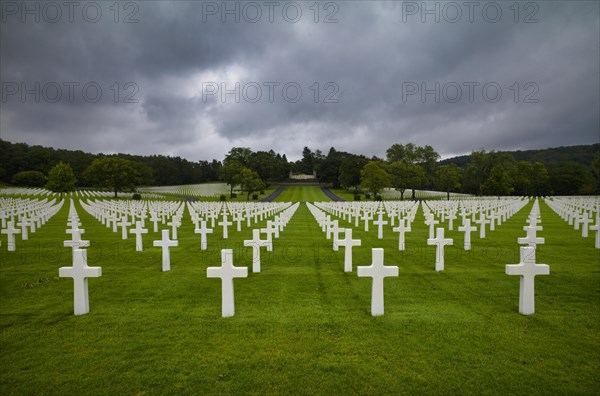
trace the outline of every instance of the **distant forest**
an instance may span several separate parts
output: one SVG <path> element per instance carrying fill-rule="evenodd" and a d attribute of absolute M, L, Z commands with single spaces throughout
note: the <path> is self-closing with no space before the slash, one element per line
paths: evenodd
<path fill-rule="evenodd" d="M 500 153 L 507 153 L 513 157 L 516 161 L 541 162 L 546 166 L 553 167 L 566 163 L 572 163 L 579 164 L 591 169 L 592 164 L 594 159 L 598 154 L 600 150 L 600 143 L 596 144 L 569 146 L 534 150 L 516 151 L 497 151 Z M 455 164 L 462 168 L 471 162 L 471 155 L 464 155 L 443 160 L 439 162 L 440 165 Z"/>
<path fill-rule="evenodd" d="M 136 166 L 140 177 L 136 181 L 136 185 L 177 185 L 224 181 L 233 187 L 238 167 L 248 169 L 256 174 L 265 185 L 288 179 L 290 172 L 308 174 L 316 172 L 318 181 L 357 191 L 365 186 L 362 170 L 368 163 L 377 162 L 388 175 L 389 181 L 384 180 L 382 185 L 402 191 L 406 189 L 437 189 L 481 195 L 541 195 L 598 194 L 600 190 L 600 143 L 596 144 L 522 151 L 474 151 L 470 154 L 439 161 L 439 154 L 430 146 L 419 147 L 412 144 L 394 144 L 388 149 L 386 159 L 338 151 L 333 147 L 326 153 L 304 147 L 301 160 L 289 162 L 285 154 L 276 153 L 272 150 L 253 152 L 250 148 L 235 147 L 222 159 L 190 161 L 184 158 L 159 155 L 142 156 L 125 154 L 106 155 L 28 145 L 0 140 L 0 180 L 6 184 L 26 186 L 44 186 L 49 171 L 60 162 L 69 163 L 77 180 L 77 187 L 96 187 L 86 172 L 94 160 L 105 158 L 120 158 L 128 161 Z"/>

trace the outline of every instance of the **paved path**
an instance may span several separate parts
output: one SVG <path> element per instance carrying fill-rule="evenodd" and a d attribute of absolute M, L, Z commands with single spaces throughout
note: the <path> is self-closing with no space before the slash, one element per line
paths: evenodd
<path fill-rule="evenodd" d="M 331 192 L 329 188 L 325 187 L 321 187 L 322 190 L 324 194 L 325 194 L 332 200 L 337 202 L 346 201 L 332 192 Z"/>
<path fill-rule="evenodd" d="M 263 199 L 262 198 L 262 202 L 271 202 L 275 200 L 281 193 L 285 188 L 285 186 L 279 186 L 278 189 L 273 192 Z"/>

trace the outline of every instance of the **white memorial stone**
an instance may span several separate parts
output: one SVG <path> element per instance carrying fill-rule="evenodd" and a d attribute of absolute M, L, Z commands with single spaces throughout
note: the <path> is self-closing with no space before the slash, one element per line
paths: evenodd
<path fill-rule="evenodd" d="M 121 217 L 119 225 L 121 227 L 122 233 L 122 239 L 124 240 L 128 238 L 128 231 L 127 227 L 132 224 L 127 221 L 127 216 L 125 215 Z"/>
<path fill-rule="evenodd" d="M 160 240 L 153 241 L 153 246 L 162 248 L 162 272 L 170 271 L 170 250 L 169 252 L 170 247 L 174 247 L 178 246 L 178 241 L 169 239 L 169 234 L 170 234 L 169 230 L 164 229 L 166 230 L 162 230 L 162 239 Z"/>
<path fill-rule="evenodd" d="M 9 221 L 7 222 L 7 226 L 6 228 L 1 230 L 1 233 L 7 235 L 7 250 L 10 251 L 15 251 L 16 249 L 15 237 L 13 236 L 16 234 L 20 234 L 22 230 L 18 229 L 14 229 L 13 221 Z"/>
<path fill-rule="evenodd" d="M 444 228 L 437 228 L 437 234 L 436 238 L 432 238 L 427 240 L 427 245 L 436 245 L 436 260 L 435 271 L 444 271 L 444 246 L 453 244 L 453 239 L 449 238 L 444 238 Z"/>
<path fill-rule="evenodd" d="M 31 224 L 28 220 L 27 217 L 22 217 L 20 221 L 16 224 L 21 230 L 21 238 L 23 241 L 28 240 L 28 229 L 27 227 Z"/>
<path fill-rule="evenodd" d="M 147 234 L 148 230 L 144 228 L 142 228 L 142 222 L 137 220 L 136 224 L 136 228 L 130 230 L 130 233 L 132 233 L 136 235 L 136 251 L 143 251 L 143 245 L 142 234 Z"/>
<path fill-rule="evenodd" d="M 459 231 L 464 232 L 464 250 L 470 250 L 471 248 L 471 232 L 476 231 L 477 227 L 471 225 L 470 219 L 466 219 L 464 220 L 464 224 L 465 225 L 457 227 Z"/>
<path fill-rule="evenodd" d="M 378 216 L 378 220 L 374 221 L 374 224 L 378 226 L 378 238 L 379 240 L 383 239 L 383 226 L 388 224 L 388 221 L 383 220 L 383 216 L 382 213 L 379 213 Z"/>
<path fill-rule="evenodd" d="M 524 315 L 534 314 L 535 310 L 535 303 L 534 280 L 536 275 L 549 275 L 549 266 L 545 264 L 536 264 L 535 247 L 529 246 L 520 247 L 520 264 L 507 264 L 504 271 L 508 275 L 520 275 L 520 281 L 519 312 Z"/>
<path fill-rule="evenodd" d="M 398 266 L 384 266 L 384 248 L 372 248 L 372 264 L 369 266 L 357 266 L 357 275 L 360 277 L 372 277 L 372 283 L 371 312 L 372 316 L 380 316 L 384 314 L 384 277 L 398 277 Z"/>
<path fill-rule="evenodd" d="M 222 286 L 222 317 L 233 317 L 235 312 L 233 278 L 248 278 L 248 269 L 245 267 L 237 267 L 233 266 L 233 249 L 223 249 L 221 252 L 221 267 L 207 267 L 207 278 L 221 278 Z"/>
<path fill-rule="evenodd" d="M 244 241 L 244 247 L 253 247 L 252 264 L 252 272 L 261 272 L 261 262 L 260 247 L 268 247 L 269 243 L 268 240 L 261 240 L 260 235 L 261 232 L 260 229 L 253 229 L 253 239 Z"/>
<path fill-rule="evenodd" d="M 195 231 L 196 234 L 201 234 L 201 250 L 206 250 L 207 248 L 207 234 L 209 234 L 213 233 L 213 229 L 207 228 L 206 223 L 207 222 L 203 220 L 202 219 L 200 228 L 196 228 Z"/>
<path fill-rule="evenodd" d="M 226 213 L 224 214 L 223 215 L 223 220 L 217 224 L 220 226 L 222 226 L 223 232 L 223 239 L 228 239 L 228 227 L 233 224 L 232 222 L 228 221 L 228 217 Z"/>
<path fill-rule="evenodd" d="M 486 235 L 486 232 L 485 225 L 489 223 L 489 222 L 486 218 L 484 213 L 481 213 L 479 219 L 474 222 L 479 225 L 480 231 L 480 239 L 484 239 Z"/>
<path fill-rule="evenodd" d="M 392 231 L 400 233 L 399 234 L 399 243 L 398 248 L 401 252 L 405 250 L 405 233 L 411 231 L 411 226 L 408 220 L 408 219 L 401 218 L 400 220 L 399 218 L 399 223 L 398 227 L 394 227 Z"/>
<path fill-rule="evenodd" d="M 546 239 L 537 236 L 537 231 L 543 227 L 537 226 L 524 226 L 523 228 L 526 232 L 526 237 L 518 238 L 518 244 L 525 244 L 535 248 L 539 244 L 544 244 Z"/>
<path fill-rule="evenodd" d="M 356 239 L 352 239 L 352 235 L 353 231 L 351 228 L 346 228 L 344 234 L 344 239 L 338 239 L 337 244 L 345 248 L 344 267 L 344 272 L 352 272 L 352 248 L 355 246 L 361 246 L 361 240 Z"/>
<path fill-rule="evenodd" d="M 77 315 L 87 314 L 89 310 L 88 279 L 90 277 L 100 277 L 102 274 L 101 267 L 91 267 L 87 266 L 87 251 L 82 249 L 73 249 L 73 262 L 72 267 L 63 267 L 59 268 L 59 277 L 71 277 L 74 281 L 74 314 Z"/>

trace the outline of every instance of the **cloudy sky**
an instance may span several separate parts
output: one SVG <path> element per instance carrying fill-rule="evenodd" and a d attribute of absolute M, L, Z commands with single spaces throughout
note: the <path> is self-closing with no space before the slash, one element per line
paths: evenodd
<path fill-rule="evenodd" d="M 178 155 L 192 160 L 221 158 L 233 146 L 245 146 L 257 150 L 273 149 L 297 160 L 304 146 L 325 151 L 331 148 L 381 157 L 392 143 L 430 144 L 445 157 L 482 149 L 527 149 L 593 143 L 600 141 L 600 9 L 597 1 L 479 2 L 426 2 L 383 1 L 320 2 L 308 1 L 270 3 L 266 2 L 137 1 L 116 3 L 109 1 L 82 3 L 1 2 L 0 65 L 1 82 L 0 137 L 4 140 L 94 152 Z"/>

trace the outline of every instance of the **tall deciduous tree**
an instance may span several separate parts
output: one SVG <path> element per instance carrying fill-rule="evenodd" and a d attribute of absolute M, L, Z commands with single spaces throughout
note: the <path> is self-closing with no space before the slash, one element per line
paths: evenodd
<path fill-rule="evenodd" d="M 447 193 L 447 199 L 450 200 L 450 191 L 460 188 L 460 168 L 454 164 L 444 165 L 438 167 L 435 172 L 435 184 L 438 189 Z"/>
<path fill-rule="evenodd" d="M 535 162 L 532 167 L 531 184 L 531 190 L 532 194 L 537 196 L 546 195 L 548 192 L 548 186 L 549 176 L 548 171 L 545 165 L 541 162 Z"/>
<path fill-rule="evenodd" d="M 48 181 L 46 185 L 46 189 L 60 194 L 60 198 L 62 201 L 62 196 L 64 192 L 69 192 L 75 190 L 75 186 L 77 182 L 72 169 L 70 165 L 63 162 L 59 162 L 49 171 L 48 176 Z"/>
<path fill-rule="evenodd" d="M 517 195 L 530 195 L 532 191 L 533 164 L 529 162 L 524 161 L 516 162 L 516 165 L 513 170 L 513 174 L 512 176 L 514 188 L 514 193 Z"/>
<path fill-rule="evenodd" d="M 360 184 L 361 180 L 361 171 L 368 162 L 367 158 L 361 156 L 352 155 L 342 161 L 340 165 L 339 180 L 340 185 L 347 189 L 352 188 L 357 189 Z"/>
<path fill-rule="evenodd" d="M 371 161 L 364 166 L 360 173 L 361 175 L 361 184 L 364 189 L 376 195 L 380 193 L 385 188 L 391 185 L 390 177 L 385 168 L 383 162 Z"/>
<path fill-rule="evenodd" d="M 401 193 L 401 200 L 403 200 L 405 190 L 411 188 L 418 188 L 422 185 L 424 178 L 424 172 L 418 165 L 409 163 L 399 162 L 395 162 L 390 165 L 388 170 L 390 175 L 391 186 Z M 413 197 L 414 199 L 414 192 Z"/>
<path fill-rule="evenodd" d="M 494 195 L 499 196 L 508 195 L 512 193 L 513 189 L 509 174 L 502 165 L 496 165 L 491 171 L 490 175 L 487 180 L 483 183 L 482 187 L 482 192 L 487 195 Z"/>
<path fill-rule="evenodd" d="M 241 173 L 244 168 L 242 164 L 236 160 L 232 160 L 225 163 L 220 169 L 219 173 L 220 179 L 230 186 L 230 198 L 233 194 L 233 190 L 235 186 L 241 183 Z"/>
<path fill-rule="evenodd" d="M 251 170 L 247 168 L 244 168 L 241 173 L 241 181 L 242 187 L 247 193 L 247 200 L 249 200 L 251 194 L 256 191 L 260 190 L 263 186 L 263 182 L 260 178 L 257 172 Z"/>
<path fill-rule="evenodd" d="M 45 175 L 39 171 L 24 171 L 18 173 L 13 176 L 12 183 L 17 186 L 40 187 L 44 186 L 47 180 Z"/>
<path fill-rule="evenodd" d="M 412 143 L 407 143 L 406 145 L 398 144 L 393 144 L 386 152 L 386 157 L 388 162 L 392 163 L 396 162 L 407 163 L 417 163 L 417 153 L 416 151 L 417 147 Z"/>
<path fill-rule="evenodd" d="M 117 197 L 117 193 L 126 189 L 133 189 L 137 186 L 145 182 L 148 175 L 144 165 L 128 160 L 116 157 L 103 157 L 93 161 L 91 165 L 86 170 L 84 175 L 93 185 L 98 187 L 109 188 L 114 192 L 114 196 Z"/>
<path fill-rule="evenodd" d="M 252 151 L 250 148 L 242 147 L 233 147 L 228 153 L 225 158 L 224 163 L 232 161 L 237 161 L 244 166 L 248 166 L 249 161 Z"/>

